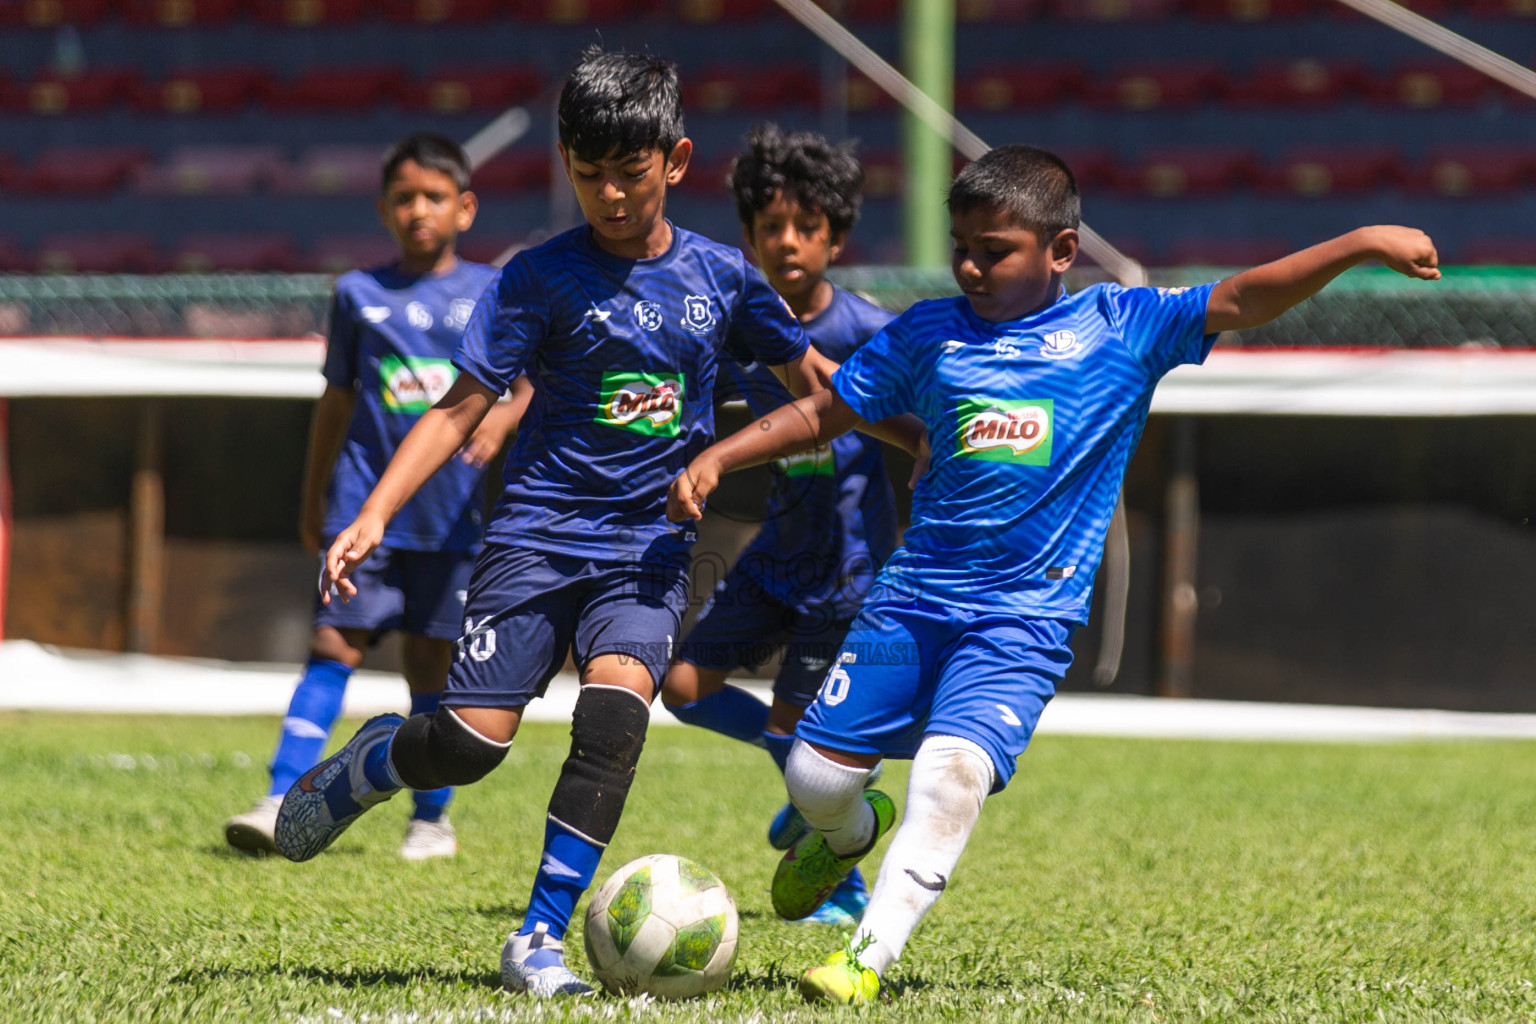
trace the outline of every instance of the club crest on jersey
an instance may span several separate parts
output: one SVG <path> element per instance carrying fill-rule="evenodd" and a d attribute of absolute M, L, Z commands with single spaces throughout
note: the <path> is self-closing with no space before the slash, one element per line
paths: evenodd
<path fill-rule="evenodd" d="M 448 313 L 444 319 L 445 325 L 457 331 L 463 331 L 467 327 L 475 306 L 475 301 L 467 298 L 455 298 L 450 304 Z"/>
<path fill-rule="evenodd" d="M 411 327 L 420 330 L 428 330 L 434 325 L 434 319 L 432 313 L 423 303 L 413 301 L 406 306 L 406 312 L 407 320 Z"/>
<path fill-rule="evenodd" d="M 417 414 L 425 412 L 446 394 L 452 385 L 457 374 L 450 360 L 435 358 L 386 356 L 379 362 L 379 370 L 381 397 L 385 408 L 391 411 Z"/>
<path fill-rule="evenodd" d="M 603 375 L 596 422 L 652 436 L 676 437 L 680 434 L 685 391 L 683 375 L 610 372 Z"/>
<path fill-rule="evenodd" d="M 716 323 L 710 298 L 706 296 L 694 295 L 687 295 L 684 300 L 685 313 L 681 321 L 682 327 L 695 334 L 707 334 L 713 329 Z"/>
<path fill-rule="evenodd" d="M 659 304 L 653 301 L 642 300 L 635 303 L 633 313 L 636 324 L 642 329 L 648 332 L 654 332 L 662 326 L 664 318 Z"/>
<path fill-rule="evenodd" d="M 957 409 L 959 432 L 957 450 L 959 456 L 990 461 L 1002 461 L 1031 465 L 1048 465 L 1051 461 L 1054 430 L 1054 404 L 1052 399 L 1005 401 L 982 399 L 961 399 Z"/>
<path fill-rule="evenodd" d="M 1041 341 L 1039 353 L 1042 357 L 1049 359 L 1066 359 L 1078 353 L 1084 347 L 1073 331 L 1063 329 L 1046 334 Z"/>

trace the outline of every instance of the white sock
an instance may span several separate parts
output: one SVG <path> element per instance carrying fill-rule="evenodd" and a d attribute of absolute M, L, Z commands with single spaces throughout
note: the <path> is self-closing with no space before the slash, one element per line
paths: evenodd
<path fill-rule="evenodd" d="M 882 975 L 901 953 L 910 935 L 944 890 L 970 836 L 995 777 L 991 759 L 979 745 L 958 737 L 931 735 L 924 738 L 913 761 L 904 816 L 885 855 L 872 896 L 852 943 L 856 951 L 867 936 L 874 940 L 859 955 L 861 963 Z"/>
<path fill-rule="evenodd" d="M 873 838 L 876 822 L 874 811 L 863 799 L 863 789 L 870 770 L 840 764 L 825 757 L 804 741 L 796 740 L 786 764 L 785 781 L 791 799 L 810 827 L 823 833 L 829 848 L 844 856 L 864 850 Z"/>

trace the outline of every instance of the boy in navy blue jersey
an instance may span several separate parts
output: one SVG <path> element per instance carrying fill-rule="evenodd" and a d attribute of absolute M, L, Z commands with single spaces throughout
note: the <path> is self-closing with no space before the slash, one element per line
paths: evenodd
<path fill-rule="evenodd" d="M 668 512 L 677 522 L 695 516 L 723 472 L 830 439 L 866 420 L 912 411 L 924 418 L 932 443 L 932 463 L 915 490 L 912 527 L 881 572 L 813 706 L 800 722 L 785 775 L 791 798 L 813 830 L 784 855 L 772 885 L 774 908 L 791 919 L 810 913 L 895 821 L 890 798 L 863 788 L 870 769 L 886 755 L 913 759 L 905 819 L 886 853 L 868 909 L 848 948 L 802 976 L 801 991 L 811 1001 L 868 1002 L 915 927 L 945 888 L 988 794 L 1004 787 L 1069 662 L 1071 633 L 1084 621 L 1107 526 L 1158 380 L 1179 363 L 1203 362 L 1217 333 L 1262 325 L 1310 296 L 1351 265 L 1376 258 L 1409 277 L 1438 280 L 1436 251 L 1424 233 L 1403 227 L 1367 227 L 1208 286 L 1162 289 L 1097 285 L 1068 296 L 1061 283 L 1078 250 L 1079 197 L 1070 169 L 1049 153 L 1019 145 L 992 150 L 958 174 L 948 198 L 954 244 L 953 271 L 964 297 L 917 303 L 840 367 L 829 391 L 798 401 L 706 451 L 673 483 Z"/>
<path fill-rule="evenodd" d="M 793 742 L 794 727 L 815 694 L 877 570 L 896 546 L 896 513 L 879 440 L 852 432 L 819 449 L 776 462 L 763 525 L 716 590 L 680 649 L 663 688 L 663 701 L 679 720 L 765 747 L 781 771 Z M 773 125 L 761 125 L 749 133 L 747 148 L 734 160 L 731 179 L 745 240 L 760 269 L 800 320 L 814 348 L 839 364 L 891 320 L 893 315 L 832 284 L 824 274 L 845 245 L 859 211 L 863 171 L 849 145 L 835 147 L 811 132 L 786 134 Z M 754 416 L 763 416 L 792 399 L 765 366 L 726 362 L 717 389 L 745 399 Z M 808 920 L 843 925 L 856 924 L 867 901 L 867 889 L 856 869 Z M 784 652 L 771 707 L 725 681 L 731 670 L 756 667 L 780 644 Z M 788 804 L 769 830 L 770 844 L 782 851 L 805 833 L 804 821 Z"/>
<path fill-rule="evenodd" d="M 313 416 L 301 507 L 300 538 L 312 555 L 351 522 L 399 444 L 423 412 L 447 391 L 457 372 L 450 363 L 476 302 L 495 274 L 495 268 L 458 259 L 456 236 L 470 227 L 476 215 L 477 199 L 468 189 L 469 165 L 459 145 L 440 135 L 417 132 L 394 146 L 383 163 L 379 216 L 401 249 L 400 260 L 387 266 L 345 274 L 336 281 L 323 374 L 327 383 Z M 380 546 L 357 572 L 369 581 L 367 599 L 348 606 L 318 604 L 310 657 L 291 702 L 272 761 L 269 794 L 225 825 L 229 844 L 253 852 L 275 851 L 273 831 L 282 793 L 319 758 L 342 706 L 345 688 L 366 647 L 390 629 L 405 632 L 402 654 L 413 714 L 435 711 L 463 619 L 463 599 L 482 532 L 483 466 L 496 454 L 526 401 L 526 381 L 517 403 L 504 403 L 468 440 L 458 458 L 433 477 L 393 521 Z M 456 853 L 456 838 L 445 813 L 453 791 L 445 788 L 419 794 L 400 855 L 413 860 Z"/>
<path fill-rule="evenodd" d="M 477 781 L 504 760 L 525 708 L 573 651 L 582 685 L 573 716 L 571 749 L 550 800 L 544 847 L 524 921 L 501 951 L 503 984 L 539 997 L 591 992 L 564 964 L 562 935 L 618 824 L 646 734 L 650 701 L 665 672 L 687 598 L 686 560 L 695 531 L 666 521 L 666 492 L 673 477 L 712 439 L 712 392 L 719 352 L 727 343 L 779 372 L 797 396 L 823 388 L 832 366 L 808 345 L 797 321 L 740 252 L 675 227 L 664 218 L 665 191 L 683 178 L 693 148 L 684 135 L 676 66 L 658 57 L 586 51 L 563 88 L 558 107 L 560 156 L 587 223 L 515 256 L 476 309 L 453 364 L 462 372 L 448 393 L 412 430 L 352 525 L 342 531 L 328 553 L 328 572 L 344 598 L 358 592 L 348 575 L 380 542 L 387 523 L 421 484 L 459 449 L 508 383 L 526 372 L 535 395 L 505 471 L 505 487 L 470 582 L 465 631 L 436 715 L 380 716 L 288 790 L 278 818 L 277 844 L 290 859 L 305 860 L 322 850 L 363 811 L 405 787 L 420 791 Z"/>

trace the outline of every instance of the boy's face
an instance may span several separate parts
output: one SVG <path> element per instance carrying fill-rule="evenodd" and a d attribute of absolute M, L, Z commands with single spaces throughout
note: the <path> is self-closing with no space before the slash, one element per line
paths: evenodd
<path fill-rule="evenodd" d="M 667 232 L 663 217 L 667 187 L 677 185 L 683 177 L 693 148 L 690 139 L 681 139 L 669 154 L 656 147 L 626 155 L 611 154 L 598 161 L 590 161 L 559 145 L 560 155 L 584 216 L 593 229 L 601 248 L 625 258 L 644 258 L 660 255 Z M 661 243 L 661 251 L 653 251 Z"/>
<path fill-rule="evenodd" d="M 1079 244 L 1076 230 L 1065 229 L 1043 244 L 1034 231 L 1018 226 L 1005 209 L 979 207 L 951 214 L 951 234 L 953 242 L 952 269 L 954 277 L 979 318 L 995 323 L 1019 318 L 1055 301 L 1061 278 L 1073 261 Z"/>
<path fill-rule="evenodd" d="M 802 206 L 796 199 L 778 191 L 768 205 L 754 212 L 751 224 L 743 227 L 745 239 L 766 279 L 779 294 L 794 304 L 794 300 L 808 297 L 822 281 L 828 267 L 839 255 L 845 240 L 845 232 L 834 237 L 826 214 L 819 209 Z"/>
<path fill-rule="evenodd" d="M 407 160 L 396 169 L 379 200 L 378 207 L 380 218 L 401 249 L 405 264 L 418 269 L 428 269 L 446 252 L 451 252 L 458 234 L 472 226 L 477 210 L 477 199 L 472 192 L 459 190 L 453 179 L 444 172 L 424 168 L 412 160 Z"/>

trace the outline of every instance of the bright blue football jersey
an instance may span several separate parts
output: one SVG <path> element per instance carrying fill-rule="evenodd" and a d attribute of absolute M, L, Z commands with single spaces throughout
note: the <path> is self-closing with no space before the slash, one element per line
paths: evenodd
<path fill-rule="evenodd" d="M 875 573 L 895 549 L 897 525 L 894 497 L 883 460 L 881 441 L 853 431 L 818 450 L 773 462 L 774 476 L 762 527 L 739 557 L 739 563 L 764 590 L 784 604 L 805 613 L 822 611 L 834 621 L 850 620 L 861 605 Z M 810 342 L 826 357 L 841 364 L 893 318 L 891 313 L 837 287 L 828 308 L 803 325 Z M 762 363 L 725 361 L 720 384 L 730 395 L 744 398 L 756 418 L 794 399 L 774 374 Z"/>
<path fill-rule="evenodd" d="M 1141 435 L 1155 385 L 1175 365 L 1204 360 L 1214 339 L 1203 332 L 1211 285 L 1181 290 L 1097 285 L 1059 299 L 1033 316 L 996 324 L 978 318 L 963 297 L 917 303 L 859 351 L 834 376 L 833 387 L 861 417 L 872 421 L 905 412 L 917 413 L 927 424 L 933 462 L 914 493 L 912 524 L 875 586 L 960 607 L 1085 622 L 1106 532 L 1131 454 Z"/>
<path fill-rule="evenodd" d="M 329 384 L 356 392 L 356 406 L 332 475 L 323 530 L 331 538 L 352 522 L 409 429 L 449 388 L 458 374 L 451 362 L 477 302 L 497 272 L 495 267 L 460 260 L 452 270 L 440 275 L 407 276 L 392 266 L 348 272 L 336 280 L 323 374 Z M 482 470 L 453 459 L 434 475 L 390 522 L 382 542 L 396 549 L 426 551 L 473 551 L 479 547 L 483 523 Z"/>
<path fill-rule="evenodd" d="M 683 557 L 696 534 L 693 524 L 678 526 L 665 520 L 665 497 L 672 480 L 713 440 L 713 391 L 720 351 L 727 343 L 770 366 L 799 359 L 807 347 L 805 334 L 782 300 L 738 251 L 674 226 L 672 243 L 664 254 L 647 260 L 624 259 L 599 249 L 585 224 L 515 256 L 475 312 L 454 364 L 498 392 L 525 371 L 536 391 L 505 469 L 504 490 L 487 529 L 487 540 L 554 553 L 615 560 Z"/>

